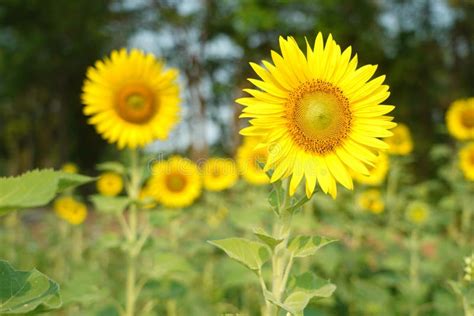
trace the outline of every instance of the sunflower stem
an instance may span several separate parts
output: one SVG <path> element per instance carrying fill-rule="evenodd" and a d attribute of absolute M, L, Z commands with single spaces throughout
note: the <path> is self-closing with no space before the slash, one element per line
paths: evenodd
<path fill-rule="evenodd" d="M 397 202 L 397 198 L 396 194 L 397 194 L 400 172 L 398 163 L 392 159 L 392 166 L 389 171 L 387 182 L 387 192 L 386 196 L 388 213 L 388 225 L 393 226 L 396 219 L 396 214 L 398 209 L 397 207 L 398 203 Z"/>
<path fill-rule="evenodd" d="M 271 291 L 274 298 L 277 302 L 281 302 L 284 293 L 286 288 L 286 284 L 290 274 L 293 262 L 293 258 L 288 255 L 287 246 L 291 229 L 291 225 L 292 213 L 287 210 L 289 203 L 289 192 L 288 188 L 289 182 L 287 182 L 285 186 L 285 193 L 283 200 L 279 206 L 278 215 L 274 224 L 273 234 L 276 239 L 282 239 L 283 241 L 276 246 L 272 255 L 272 286 Z M 270 305 L 268 312 L 269 316 L 278 315 L 281 308 L 275 305 Z"/>
<path fill-rule="evenodd" d="M 136 246 L 139 241 L 138 234 L 138 211 L 136 201 L 139 194 L 141 178 L 141 173 L 139 167 L 137 150 L 131 150 L 130 184 L 128 187 L 128 194 L 132 202 L 128 211 L 128 230 L 124 229 L 124 235 L 128 238 L 127 259 L 126 297 L 125 316 L 134 316 L 135 314 L 137 297 L 138 297 L 137 278 L 136 262 L 141 248 Z"/>

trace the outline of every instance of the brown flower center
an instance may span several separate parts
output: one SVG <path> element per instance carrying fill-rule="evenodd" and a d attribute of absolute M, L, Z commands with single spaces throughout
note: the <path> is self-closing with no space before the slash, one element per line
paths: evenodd
<path fill-rule="evenodd" d="M 155 114 L 157 109 L 157 100 L 155 100 L 154 95 L 148 87 L 138 84 L 132 84 L 126 86 L 120 90 L 117 96 L 116 111 L 121 118 L 128 122 L 136 124 L 144 124 L 151 120 Z"/>
<path fill-rule="evenodd" d="M 351 129 L 352 115 L 350 108 L 348 99 L 344 96 L 341 90 L 329 83 L 319 80 L 313 80 L 303 84 L 290 94 L 287 104 L 287 111 L 288 127 L 293 140 L 304 150 L 322 155 L 331 152 L 341 144 L 343 140 L 347 138 Z"/>
<path fill-rule="evenodd" d="M 474 109 L 467 109 L 461 113 L 461 122 L 463 126 L 469 129 L 474 128 Z"/>
<path fill-rule="evenodd" d="M 165 180 L 167 188 L 172 192 L 182 192 L 185 187 L 187 182 L 185 177 L 181 174 L 177 173 L 173 173 L 168 175 L 167 175 Z"/>

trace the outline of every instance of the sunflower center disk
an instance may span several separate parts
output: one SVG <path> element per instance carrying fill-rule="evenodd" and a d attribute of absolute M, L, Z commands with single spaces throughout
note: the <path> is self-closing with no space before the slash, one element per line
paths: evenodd
<path fill-rule="evenodd" d="M 186 180 L 182 175 L 178 174 L 171 174 L 166 177 L 166 185 L 169 190 L 173 192 L 181 192 L 184 188 L 186 184 Z"/>
<path fill-rule="evenodd" d="M 130 85 L 124 87 L 118 94 L 117 106 L 116 109 L 119 116 L 126 121 L 135 124 L 145 124 L 153 117 L 156 111 L 156 101 L 150 89 L 142 85 Z"/>
<path fill-rule="evenodd" d="M 467 110 L 463 112 L 461 118 L 462 125 L 466 127 L 467 128 L 474 128 L 474 110 Z"/>
<path fill-rule="evenodd" d="M 349 102 L 339 89 L 328 83 L 317 80 L 309 82 L 304 84 L 291 94 L 287 105 L 288 113 L 289 130 L 294 140 L 299 146 L 307 151 L 323 155 L 332 151 L 348 136 L 351 126 L 352 117 L 349 106 Z"/>

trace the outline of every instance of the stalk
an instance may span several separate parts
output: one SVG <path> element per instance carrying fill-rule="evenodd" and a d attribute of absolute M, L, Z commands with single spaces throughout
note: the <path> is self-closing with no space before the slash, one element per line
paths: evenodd
<path fill-rule="evenodd" d="M 398 163 L 392 159 L 391 161 L 392 165 L 389 172 L 387 182 L 387 196 L 386 196 L 388 207 L 389 205 L 388 212 L 388 219 L 389 227 L 393 225 L 396 218 L 397 206 L 397 200 L 396 196 L 397 192 L 400 173 L 400 169 Z"/>
<path fill-rule="evenodd" d="M 413 292 L 415 292 L 419 286 L 419 267 L 420 263 L 419 250 L 419 242 L 417 230 L 413 230 L 411 234 L 410 241 L 410 281 L 411 287 Z M 411 316 L 416 316 L 417 314 L 416 305 L 413 301 L 412 306 Z"/>
<path fill-rule="evenodd" d="M 128 188 L 128 194 L 132 201 L 128 211 L 128 229 L 124 231 L 124 235 L 126 235 L 128 240 L 127 259 L 126 297 L 125 316 L 134 316 L 135 314 L 137 297 L 138 297 L 136 261 L 138 255 L 142 247 L 136 247 L 138 240 L 138 218 L 136 201 L 138 197 L 140 188 L 141 175 L 138 162 L 138 153 L 136 150 L 132 150 L 131 155 L 131 169 L 130 184 Z"/>
<path fill-rule="evenodd" d="M 283 239 L 283 241 L 275 247 L 272 256 L 272 286 L 271 291 L 276 301 L 281 301 L 283 295 L 285 291 L 287 282 L 290 274 L 293 263 L 293 258 L 289 256 L 286 250 L 291 230 L 291 222 L 292 214 L 287 211 L 287 208 L 289 203 L 288 192 L 288 188 L 286 188 L 284 197 L 282 202 L 279 206 L 279 214 L 274 223 L 273 234 L 276 239 Z M 278 306 L 271 304 L 267 304 L 268 316 L 278 316 L 280 309 Z"/>

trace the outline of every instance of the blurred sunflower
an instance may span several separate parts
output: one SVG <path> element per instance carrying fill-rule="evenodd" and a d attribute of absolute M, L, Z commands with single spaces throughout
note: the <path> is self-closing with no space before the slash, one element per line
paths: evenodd
<path fill-rule="evenodd" d="M 152 168 L 152 175 L 149 181 L 150 191 L 157 201 L 170 208 L 178 208 L 190 206 L 201 194 L 201 176 L 198 168 L 195 163 L 187 159 L 178 156 L 174 156 L 165 161 L 157 162 Z"/>
<path fill-rule="evenodd" d="M 365 175 L 358 173 L 352 173 L 356 181 L 362 184 L 368 185 L 375 186 L 381 185 L 385 179 L 388 171 L 389 165 L 389 161 L 388 156 L 384 153 L 380 152 L 374 164 L 369 171 L 369 175 Z"/>
<path fill-rule="evenodd" d="M 113 172 L 106 172 L 101 174 L 96 184 L 97 189 L 100 194 L 106 196 L 115 196 L 119 194 L 123 189 L 123 181 L 122 176 L 118 174 Z"/>
<path fill-rule="evenodd" d="M 474 142 L 471 142 L 463 147 L 460 151 L 459 153 L 460 159 L 460 167 L 466 179 L 471 180 L 469 181 L 474 181 Z"/>
<path fill-rule="evenodd" d="M 262 144 L 271 148 L 264 170 L 273 169 L 272 182 L 291 176 L 289 192 L 292 196 L 304 176 L 307 196 L 311 196 L 318 182 L 323 191 L 335 197 L 337 193 L 336 181 L 349 189 L 353 188 L 352 178 L 348 168 L 359 174 L 369 174 L 366 165 L 376 160 L 376 152 L 389 146 L 379 138 L 393 136 L 389 129 L 397 125 L 386 114 L 393 110 L 394 106 L 380 104 L 389 97 L 388 86 L 382 84 L 386 76 L 380 76 L 370 80 L 378 67 L 374 65 L 365 65 L 357 70 L 357 56 L 351 58 L 352 52 L 350 46 L 343 53 L 330 34 L 324 46 L 323 37 L 319 32 L 312 48 L 307 42 L 307 57 L 301 50 L 293 37 L 280 38 L 281 55 L 272 50 L 271 54 L 274 65 L 266 61 L 262 61 L 264 67 L 251 63 L 252 68 L 262 80 L 249 79 L 258 89 L 244 89 L 251 97 L 241 98 L 236 101 L 244 106 L 242 117 L 249 118 L 251 126 L 242 130 L 241 135 L 262 137 Z"/>
<path fill-rule="evenodd" d="M 221 191 L 227 189 L 231 187 L 237 182 L 238 178 L 238 174 L 237 169 L 235 164 L 232 160 L 228 159 L 218 158 L 211 158 L 206 161 L 202 167 L 203 183 L 205 188 L 210 191 Z"/>
<path fill-rule="evenodd" d="M 411 223 L 419 225 L 423 224 L 428 220 L 429 216 L 429 206 L 425 203 L 420 201 L 416 201 L 411 203 L 410 203 L 407 208 L 406 215 L 407 218 Z"/>
<path fill-rule="evenodd" d="M 87 207 L 82 203 L 69 196 L 63 196 L 65 197 L 60 197 L 56 199 L 53 205 L 53 208 L 57 216 L 62 219 L 73 225 L 78 225 L 84 222 L 87 216 Z"/>
<path fill-rule="evenodd" d="M 156 139 L 166 139 L 170 131 L 178 121 L 179 111 L 179 88 L 176 82 L 178 74 L 176 69 L 163 70 L 164 64 L 151 54 L 147 54 L 133 48 L 129 54 L 124 48 L 119 51 L 113 51 L 109 58 L 96 62 L 95 67 L 89 67 L 83 87 L 82 101 L 85 105 L 84 114 L 91 117 L 88 122 L 94 125 L 99 134 L 110 143 L 116 143 L 120 149 L 142 147 Z"/>
<path fill-rule="evenodd" d="M 269 179 L 267 175 L 259 165 L 258 162 L 262 163 L 266 162 L 268 155 L 268 150 L 265 148 L 256 148 L 259 143 L 258 139 L 251 137 L 245 137 L 243 143 L 237 150 L 236 159 L 239 171 L 243 178 L 249 183 L 256 185 L 261 185 L 269 183 Z"/>
<path fill-rule="evenodd" d="M 394 135 L 386 140 L 386 142 L 389 146 L 388 152 L 389 154 L 406 156 L 411 153 L 413 149 L 413 143 L 410 131 L 408 127 L 405 124 L 399 123 L 396 127 L 391 130 Z"/>
<path fill-rule="evenodd" d="M 447 127 L 450 134 L 454 137 L 460 140 L 465 140 L 474 139 L 474 97 L 466 99 L 462 99 L 454 101 L 450 106 L 447 112 L 446 117 Z"/>
<path fill-rule="evenodd" d="M 384 210 L 384 202 L 382 198 L 381 193 L 379 190 L 374 189 L 370 189 L 363 192 L 358 196 L 357 203 L 361 209 L 370 211 L 371 213 L 375 214 L 379 214 L 383 212 Z"/>
<path fill-rule="evenodd" d="M 64 172 L 73 174 L 78 173 L 79 170 L 76 164 L 69 162 L 62 165 L 61 170 Z"/>

